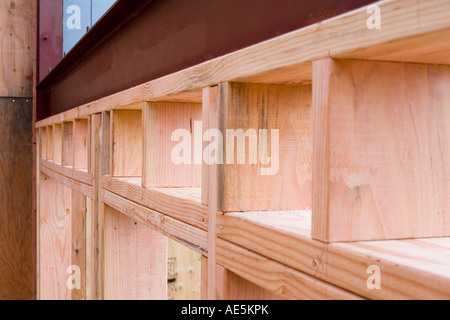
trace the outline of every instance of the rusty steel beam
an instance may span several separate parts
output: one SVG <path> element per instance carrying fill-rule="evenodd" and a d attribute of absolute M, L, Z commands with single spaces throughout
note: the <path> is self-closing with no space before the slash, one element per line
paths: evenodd
<path fill-rule="evenodd" d="M 375 2 L 371 0 L 244 0 L 191 0 L 187 1 L 173 0 L 119 0 L 110 10 L 39 84 L 37 88 L 38 96 L 37 118 L 39 120 L 89 102 L 237 50 L 351 10 Z"/>

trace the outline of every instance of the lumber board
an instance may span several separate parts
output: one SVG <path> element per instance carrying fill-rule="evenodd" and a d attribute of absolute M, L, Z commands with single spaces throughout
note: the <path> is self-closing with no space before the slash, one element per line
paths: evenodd
<path fill-rule="evenodd" d="M 86 279 L 85 283 L 86 289 L 86 300 L 94 300 L 96 279 L 94 274 L 95 266 L 95 250 L 94 246 L 95 242 L 93 238 L 95 237 L 94 231 L 93 220 L 93 202 L 94 202 L 92 198 L 87 197 L 86 200 L 85 232 L 86 244 L 85 248 L 86 252 L 86 259 L 85 263 L 86 273 Z"/>
<path fill-rule="evenodd" d="M 80 271 L 80 287 L 72 290 L 72 300 L 86 300 L 86 224 L 87 202 L 86 197 L 78 191 L 72 190 L 71 199 L 72 204 L 71 219 L 71 233 L 72 237 L 71 242 L 71 264 L 78 267 Z"/>
<path fill-rule="evenodd" d="M 167 300 L 200 300 L 201 296 L 201 254 L 171 239 L 168 239 L 168 287 Z"/>
<path fill-rule="evenodd" d="M 311 86 L 235 83 L 224 83 L 219 85 L 218 107 L 219 121 L 219 129 L 223 136 L 223 165 L 218 166 L 219 183 L 218 188 L 218 209 L 223 212 L 242 211 L 311 209 L 312 154 L 311 133 Z M 234 132 L 241 130 L 242 134 L 253 131 L 254 135 L 244 139 L 242 151 L 239 147 L 241 139 L 228 134 L 230 130 Z M 264 139 L 261 130 L 266 130 L 266 139 Z"/>
<path fill-rule="evenodd" d="M 142 128 L 142 111 L 138 110 L 115 110 L 112 114 L 112 143 L 113 147 L 112 154 L 112 176 L 122 177 L 127 176 L 142 176 L 142 162 L 143 156 L 142 151 L 143 147 Z"/>
<path fill-rule="evenodd" d="M 311 210 L 303 211 L 297 211 L 261 212 L 254 212 L 218 214 L 216 231 L 217 237 L 227 240 L 264 256 L 279 262 L 302 272 L 315 276 L 320 277 L 325 275 L 326 255 L 327 246 L 323 243 L 311 239 Z M 313 260 L 317 261 L 316 265 Z"/>
<path fill-rule="evenodd" d="M 1 1 L 0 7 L 0 97 L 20 97 L 24 98 L 33 96 L 33 88 L 32 84 L 33 72 L 33 62 L 35 50 L 34 46 L 35 16 L 33 0 L 15 0 L 13 1 Z"/>
<path fill-rule="evenodd" d="M 104 214 L 104 258 L 103 262 L 104 276 L 104 300 L 162 300 L 167 298 L 167 238 L 110 207 L 106 206 Z"/>
<path fill-rule="evenodd" d="M 87 185 L 92 185 L 93 183 L 93 179 L 92 175 L 87 172 L 87 170 L 84 171 L 80 170 L 75 170 L 71 167 L 67 167 L 57 164 L 52 161 L 47 161 L 49 160 L 42 159 L 40 162 L 41 165 L 59 174 L 67 177 L 73 180 L 75 180 Z"/>
<path fill-rule="evenodd" d="M 101 116 L 101 134 L 99 138 L 102 142 L 101 149 L 101 155 L 100 162 L 101 160 L 101 165 L 99 169 L 101 170 L 100 174 L 105 175 L 111 175 L 112 165 L 112 135 L 111 116 L 111 112 L 103 112 Z"/>
<path fill-rule="evenodd" d="M 305 274 L 243 248 L 222 239 L 217 239 L 217 262 L 229 270 L 255 284 L 284 299 L 295 300 L 356 300 L 361 298 L 356 295 Z"/>
<path fill-rule="evenodd" d="M 53 171 L 41 163 L 39 168 L 41 172 L 42 172 L 49 177 L 57 181 L 61 184 L 82 194 L 87 197 L 92 198 L 94 194 L 92 186 L 84 184 L 84 183 L 72 179 L 60 174 L 57 172 Z"/>
<path fill-rule="evenodd" d="M 40 249 L 39 251 L 40 291 L 39 295 L 41 300 L 71 300 L 71 291 L 67 286 L 68 275 L 67 270 L 71 263 L 71 245 L 72 241 L 71 234 L 71 189 L 40 173 L 40 194 L 39 241 Z"/>
<path fill-rule="evenodd" d="M 314 196 L 312 238 L 327 242 L 377 240 L 450 236 L 450 199 L 447 195 L 450 185 L 450 130 L 446 124 L 450 116 L 450 66 L 350 60 L 324 59 L 315 63 L 314 96 L 315 123 Z"/>
<path fill-rule="evenodd" d="M 105 190 L 101 190 L 101 198 L 104 203 L 116 210 L 151 228 L 156 231 L 161 233 L 166 236 L 178 241 L 204 255 L 207 250 L 207 232 L 156 211 L 150 209 L 130 201 Z"/>
<path fill-rule="evenodd" d="M 35 126 L 37 110 L 37 102 L 35 98 L 37 95 L 36 85 L 37 87 L 37 59 L 34 58 L 32 63 L 33 65 L 32 90 L 32 154 L 33 156 L 32 165 L 32 228 L 31 235 L 33 239 L 33 247 L 32 258 L 34 267 L 33 272 L 35 278 L 32 285 L 33 295 L 33 299 L 39 300 L 39 251 L 39 205 L 39 186 L 38 188 L 39 180 L 39 160 L 41 157 L 39 148 L 40 144 L 39 133 Z M 32 0 L 32 22 L 33 34 L 36 35 L 37 25 L 38 24 L 37 20 L 37 2 Z M 31 48 L 33 57 L 36 57 L 37 47 L 37 38 L 35 35 L 32 39 L 32 44 Z"/>
<path fill-rule="evenodd" d="M 203 94 L 202 101 L 202 136 L 205 137 L 205 133 L 210 129 L 219 128 L 218 104 L 219 100 L 219 89 L 216 85 L 216 87 L 207 87 L 203 89 L 202 94 Z M 202 189 L 201 187 L 202 193 L 201 197 L 202 199 L 202 204 L 208 205 L 209 193 L 209 172 L 212 168 L 211 167 L 212 165 L 205 164 L 205 159 L 203 159 L 202 164 L 202 182 L 201 180 Z M 208 146 L 209 142 L 207 141 L 203 141 L 202 146 L 202 150 L 205 150 Z M 213 168 L 216 170 L 218 168 Z"/>
<path fill-rule="evenodd" d="M 206 194 L 207 199 L 202 199 L 202 203 L 206 203 L 208 206 L 208 230 L 207 239 L 208 245 L 207 292 L 206 294 L 209 300 L 214 300 L 217 295 L 216 279 L 217 275 L 216 270 L 217 265 L 216 262 L 216 218 L 218 210 L 219 201 L 218 186 L 218 168 L 219 164 L 210 163 L 205 170 L 205 163 L 202 164 L 202 174 L 206 173 L 206 175 L 202 176 L 202 189 L 207 188 L 208 190 Z M 206 115 L 202 115 L 202 121 L 206 119 L 205 127 L 212 130 L 218 122 L 219 116 L 216 100 L 217 102 L 219 95 L 219 88 L 217 87 L 208 87 L 203 89 L 203 99 L 202 112 L 206 110 Z M 203 198 L 206 193 L 202 193 Z"/>
<path fill-rule="evenodd" d="M 35 260 L 34 262 L 35 266 L 35 273 L 36 277 L 34 282 L 35 288 L 33 299 L 40 300 L 40 259 L 39 255 L 40 249 L 40 223 L 39 219 L 40 215 L 40 177 L 41 173 L 39 169 L 40 165 L 41 153 L 41 138 L 40 134 L 42 130 L 40 129 L 36 129 L 36 142 L 37 144 L 35 150 L 36 153 L 33 162 L 33 183 L 32 189 L 33 199 L 33 212 L 35 215 L 33 222 L 35 222 L 35 232 L 34 230 L 35 248 L 34 254 Z M 33 106 L 33 120 L 34 116 L 35 106 Z"/>
<path fill-rule="evenodd" d="M 73 169 L 81 169 L 88 170 L 88 164 L 89 134 L 88 121 L 87 119 L 76 119 L 73 123 Z"/>
<path fill-rule="evenodd" d="M 35 267 L 32 260 L 34 248 L 32 206 L 32 145 L 31 140 L 32 132 L 32 124 L 31 101 L 26 99 L 12 98 L 0 98 L 0 299 L 5 300 L 32 300 L 35 290 Z M 5 22 L 1 21 L 0 26 Z"/>
<path fill-rule="evenodd" d="M 422 63 L 450 64 L 448 52 L 450 45 L 446 40 L 450 34 L 450 22 L 447 18 L 447 14 L 450 9 L 450 3 L 445 0 L 429 0 L 425 1 L 407 0 L 383 1 L 377 3 L 382 13 L 382 27 L 379 31 L 367 29 L 366 21 L 370 16 L 364 8 L 315 24 L 206 62 L 170 75 L 140 85 L 79 107 L 66 113 L 37 122 L 38 127 L 95 113 L 119 108 L 128 104 L 159 99 L 175 100 L 187 95 L 200 97 L 202 88 L 216 85 L 222 82 L 287 83 L 297 83 L 312 80 L 312 62 L 326 57 L 353 58 L 369 60 L 402 61 Z"/>
<path fill-rule="evenodd" d="M 431 239 L 397 240 L 331 244 L 328 248 L 328 260 L 327 279 L 340 286 L 345 281 L 345 286 L 350 290 L 375 299 L 384 299 L 393 300 L 397 299 L 414 300 L 450 300 L 450 238 L 433 238 Z M 379 266 L 381 271 L 380 277 L 381 283 L 381 290 L 370 290 L 362 284 L 367 281 L 367 266 Z"/>
<path fill-rule="evenodd" d="M 104 298 L 103 282 L 104 276 L 104 270 L 103 266 L 104 256 L 104 217 L 105 206 L 101 200 L 101 183 L 100 179 L 103 165 L 103 158 L 105 141 L 101 138 L 103 137 L 102 114 L 94 114 L 88 120 L 88 131 L 89 141 L 88 148 L 89 170 L 93 176 L 94 199 L 93 197 L 90 225 L 91 225 L 90 236 L 94 239 L 91 243 L 90 249 L 92 253 L 91 264 L 91 276 L 93 280 L 89 289 L 92 293 L 92 298 L 100 300 Z"/>
<path fill-rule="evenodd" d="M 144 106 L 144 134 L 143 150 L 144 154 L 144 169 L 142 177 L 142 182 L 144 187 L 152 188 L 197 187 L 201 187 L 201 174 L 202 152 L 199 148 L 195 148 L 196 140 L 201 140 L 202 128 L 196 129 L 196 124 L 201 124 L 202 116 L 202 105 L 197 103 L 150 102 Z M 174 152 L 179 145 L 187 146 L 175 154 L 176 157 L 188 155 L 181 163 L 174 163 Z M 173 137 L 173 134 L 183 129 L 189 136 Z M 200 160 L 197 160 L 195 153 L 198 153 Z M 180 139 L 174 141 L 171 138 Z"/>
<path fill-rule="evenodd" d="M 53 127 L 53 159 L 54 163 L 62 165 L 62 149 L 63 143 L 62 138 L 63 134 L 62 129 L 62 124 L 54 124 Z"/>
<path fill-rule="evenodd" d="M 208 222 L 208 208 L 200 203 L 200 188 L 143 188 L 141 182 L 141 178 L 121 178 L 106 176 L 102 176 L 102 188 L 118 195 L 122 197 L 151 209 L 159 212 L 204 230 L 207 230 Z"/>
<path fill-rule="evenodd" d="M 297 270 L 369 299 L 448 299 L 450 295 L 450 263 L 449 238 L 442 238 L 376 241 L 327 244 L 311 239 L 311 220 L 308 211 L 292 211 L 288 212 L 240 212 L 218 215 L 217 232 L 218 237 Z M 381 290 L 369 290 L 366 284 L 368 279 L 367 268 L 374 265 L 379 266 L 381 270 Z"/>

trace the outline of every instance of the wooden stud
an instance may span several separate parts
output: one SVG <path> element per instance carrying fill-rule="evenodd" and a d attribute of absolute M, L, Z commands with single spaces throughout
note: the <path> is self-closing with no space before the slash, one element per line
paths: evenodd
<path fill-rule="evenodd" d="M 72 265 L 80 269 L 80 287 L 72 290 L 72 300 L 86 300 L 86 216 L 87 208 L 86 197 L 82 194 L 76 191 L 72 190 L 72 219 L 71 223 L 72 243 L 72 250 L 71 254 L 72 258 Z"/>
<path fill-rule="evenodd" d="M 144 108 L 144 163 L 143 186 L 148 188 L 155 187 L 201 187 L 201 170 L 202 156 L 200 148 L 202 144 L 201 139 L 202 131 L 201 126 L 202 104 L 190 103 L 160 102 L 148 102 Z M 177 146 L 183 145 L 187 147 L 177 153 Z M 182 136 L 171 136 L 181 131 L 184 135 Z M 194 148 L 197 142 L 199 148 Z M 172 138 L 177 139 L 172 142 Z"/>
<path fill-rule="evenodd" d="M 187 246 L 203 254 L 207 251 L 207 232 L 198 228 L 192 226 L 186 223 L 142 206 L 102 189 L 101 198 L 104 203 L 118 211 L 143 224 L 167 236 L 175 239 Z"/>
<path fill-rule="evenodd" d="M 91 287 L 88 289 L 91 293 L 92 298 L 98 300 L 103 299 L 104 295 L 103 287 L 104 279 L 103 260 L 104 262 L 104 216 L 105 206 L 102 202 L 101 195 L 101 178 L 102 158 L 104 141 L 101 139 L 102 135 L 102 125 L 101 127 L 102 118 L 102 114 L 94 114 L 88 120 L 88 129 L 89 141 L 88 148 L 89 170 L 93 177 L 93 183 L 94 195 L 92 203 L 92 209 L 89 223 L 91 227 L 89 235 L 93 240 L 90 244 L 89 250 L 93 253 L 90 261 L 91 279 L 92 277 Z"/>
<path fill-rule="evenodd" d="M 202 136 L 205 137 L 205 133 L 210 129 L 219 129 L 219 109 L 218 105 L 219 99 L 219 86 L 205 88 L 203 91 L 202 118 L 202 127 L 203 131 Z M 213 164 L 209 164 L 204 161 L 206 160 L 211 161 L 207 158 L 203 159 L 202 166 L 202 204 L 207 205 L 209 200 L 209 192 L 210 186 L 209 171 L 212 169 L 217 170 L 218 163 Z M 207 149 L 208 145 L 211 143 L 206 140 L 202 144 L 202 152 Z M 211 168 L 212 166 L 217 168 Z"/>
<path fill-rule="evenodd" d="M 112 145 L 111 112 L 102 112 L 102 128 L 100 138 L 102 142 L 101 171 L 101 175 L 111 175 L 112 165 Z"/>
<path fill-rule="evenodd" d="M 314 198 L 312 235 L 314 239 L 328 242 L 450 236 L 450 199 L 447 195 L 450 185 L 450 129 L 447 124 L 450 114 L 448 103 L 450 99 L 450 66 L 365 61 L 324 59 L 314 63 L 314 121 L 315 125 L 314 140 Z"/>
<path fill-rule="evenodd" d="M 106 176 L 102 176 L 102 188 L 115 194 L 158 212 L 163 212 L 167 215 L 204 230 L 207 230 L 208 224 L 208 207 L 200 203 L 200 188 L 144 188 L 142 187 L 140 178 L 117 178 Z"/>
<path fill-rule="evenodd" d="M 202 203 L 208 203 L 208 251 L 207 294 L 208 300 L 216 300 L 216 217 L 218 210 L 218 163 L 211 163 L 209 158 L 206 159 L 210 164 L 203 162 L 202 174 L 202 189 L 207 188 L 208 192 L 202 192 L 203 197 L 207 196 L 207 200 L 203 199 Z M 219 95 L 219 87 L 208 87 L 203 90 L 203 111 L 207 115 L 203 115 L 203 119 L 207 121 L 206 126 L 209 130 L 218 122 L 219 116 L 216 99 Z M 208 168 L 204 169 L 205 165 Z"/>

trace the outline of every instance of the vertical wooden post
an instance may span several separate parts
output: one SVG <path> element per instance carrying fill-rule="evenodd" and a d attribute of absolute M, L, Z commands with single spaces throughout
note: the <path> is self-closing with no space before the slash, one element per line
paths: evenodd
<path fill-rule="evenodd" d="M 217 179 L 218 167 L 219 163 L 212 163 L 211 159 L 203 159 L 208 161 L 208 163 L 203 162 L 203 167 L 207 169 L 202 170 L 203 174 L 202 179 L 202 188 L 207 188 L 208 192 L 202 192 L 203 197 L 207 196 L 207 200 L 203 199 L 203 203 L 208 203 L 208 249 L 207 296 L 209 300 L 216 300 L 216 258 L 215 254 L 216 244 L 216 217 L 218 210 Z M 203 130 L 212 129 L 217 122 L 218 124 L 218 109 L 219 87 L 209 87 L 204 89 L 203 90 L 203 122 Z"/>
<path fill-rule="evenodd" d="M 167 297 L 167 238 L 148 227 L 141 224 L 108 206 L 105 206 L 104 241 L 103 247 L 104 253 L 104 299 L 108 300 L 123 299 L 144 299 L 165 300 Z"/>
<path fill-rule="evenodd" d="M 72 217 L 71 224 L 72 244 L 71 261 L 72 265 L 78 267 L 80 271 L 80 288 L 75 288 L 72 292 L 72 300 L 86 300 L 86 228 L 86 215 L 87 209 L 86 204 L 86 198 L 80 193 L 72 189 Z"/>

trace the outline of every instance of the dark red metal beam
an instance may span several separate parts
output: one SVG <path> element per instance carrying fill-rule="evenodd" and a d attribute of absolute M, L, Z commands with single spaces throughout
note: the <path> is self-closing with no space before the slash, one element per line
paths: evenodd
<path fill-rule="evenodd" d="M 38 7 L 39 16 L 38 23 L 38 45 L 39 55 L 38 81 L 40 81 L 49 74 L 50 70 L 56 66 L 62 58 L 62 48 L 63 34 L 62 23 L 63 17 L 62 0 L 38 0 Z"/>
<path fill-rule="evenodd" d="M 139 1 L 119 0 L 104 18 L 97 23 L 60 63 L 38 86 L 38 119 L 42 119 L 114 93 L 243 48 L 373 2 L 373 0 L 247 0 L 145 0 Z"/>

